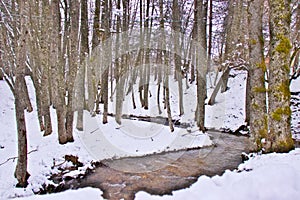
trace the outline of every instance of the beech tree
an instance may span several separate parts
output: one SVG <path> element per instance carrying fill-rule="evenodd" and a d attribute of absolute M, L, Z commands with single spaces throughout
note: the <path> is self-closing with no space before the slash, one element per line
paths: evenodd
<path fill-rule="evenodd" d="M 79 83 L 77 93 L 75 87 L 75 92 L 77 104 L 77 120 L 76 127 L 77 129 L 82 131 L 84 127 L 83 126 L 83 111 L 85 107 L 85 78 L 87 63 L 88 58 L 89 54 L 89 47 L 88 40 L 89 36 L 88 17 L 88 1 L 86 0 L 82 0 L 81 3 L 81 16 L 80 20 L 81 24 L 80 33 L 80 64 L 77 73 L 78 81 Z"/>
<path fill-rule="evenodd" d="M 2 56 L 5 66 L 1 69 L 5 80 L 9 86 L 15 98 L 15 110 L 17 130 L 18 156 L 15 172 L 15 176 L 18 181 L 17 187 L 26 187 L 28 183 L 27 181 L 30 175 L 27 171 L 27 135 L 25 114 L 24 111 L 31 112 L 33 109 L 30 101 L 26 83 L 25 80 L 25 74 L 28 62 L 27 63 L 29 36 L 28 22 L 29 14 L 29 6 L 28 2 L 20 1 L 13 1 L 11 5 L 2 5 L 10 9 L 4 9 L 7 11 L 1 14 L 1 20 L 3 20 L 5 26 L 1 26 L 1 42 L 3 49 L 7 52 L 7 56 Z"/>
<path fill-rule="evenodd" d="M 203 8 L 202 1 L 198 1 L 197 4 L 198 5 L 197 10 L 197 34 L 198 32 L 197 39 L 197 45 L 195 46 L 196 68 L 196 72 L 197 90 L 196 95 L 197 93 L 197 103 L 196 108 L 195 117 L 197 124 L 197 125 L 201 131 L 205 132 L 206 131 L 204 121 L 205 123 L 205 110 L 206 88 L 206 75 L 207 71 L 206 52 L 206 47 L 207 46 L 202 43 L 206 43 L 206 38 L 204 33 L 203 26 L 206 27 L 203 24 L 205 20 L 203 20 Z"/>
<path fill-rule="evenodd" d="M 270 1 L 270 29 L 271 37 L 269 75 L 269 85 L 268 98 L 269 103 L 268 107 L 269 121 L 269 132 L 266 139 L 265 145 L 264 145 L 267 152 L 271 151 L 280 152 L 286 152 L 290 150 L 295 146 L 292 138 L 290 122 L 291 117 L 290 102 L 289 77 L 290 67 L 289 63 L 290 59 L 290 51 L 292 47 L 289 37 L 290 31 L 291 14 L 290 11 L 290 0 L 279 0 L 277 1 Z"/>
<path fill-rule="evenodd" d="M 182 64 L 181 59 L 182 59 L 181 50 L 179 45 L 180 45 L 179 37 L 181 32 L 181 28 L 180 11 L 180 7 L 181 7 L 178 1 L 179 0 L 173 0 L 173 16 L 172 27 L 174 31 L 174 50 L 175 54 L 174 56 L 175 72 L 174 70 L 175 77 L 178 83 L 178 88 L 179 108 L 179 115 L 183 115 L 184 114 L 183 99 L 183 94 L 182 81 L 183 77 L 182 76 L 182 72 L 181 68 Z"/>
<path fill-rule="evenodd" d="M 262 147 L 263 138 L 266 138 L 268 131 L 267 111 L 266 106 L 266 94 L 265 79 L 266 65 L 264 60 L 263 49 L 264 44 L 263 43 L 262 26 L 263 4 L 264 2 L 260 0 L 253 0 L 249 2 L 248 9 L 249 31 L 249 51 L 250 51 L 248 72 L 249 88 L 250 90 L 248 94 L 250 97 L 250 117 L 250 130 L 253 144 L 252 148 L 259 151 Z"/>
<path fill-rule="evenodd" d="M 40 128 L 41 131 L 44 131 L 44 136 L 50 135 L 52 132 L 52 125 L 50 113 L 51 95 L 51 87 L 50 58 L 50 49 L 48 43 L 51 35 L 47 33 L 50 31 L 49 21 L 50 20 L 46 18 L 51 14 L 51 8 L 48 1 L 29 1 L 30 9 L 29 17 L 30 23 L 30 27 L 29 31 L 30 39 L 28 42 L 28 46 L 30 47 L 30 59 L 29 63 L 32 70 L 31 74 L 31 78 L 33 82 L 36 89 L 36 97 L 38 116 Z"/>

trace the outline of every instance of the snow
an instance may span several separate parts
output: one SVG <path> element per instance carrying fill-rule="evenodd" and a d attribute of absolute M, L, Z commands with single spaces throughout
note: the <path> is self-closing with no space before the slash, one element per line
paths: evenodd
<path fill-rule="evenodd" d="M 227 170 L 222 176 L 215 176 L 211 178 L 206 176 L 200 176 L 195 184 L 186 189 L 175 191 L 170 195 L 159 196 L 151 195 L 142 191 L 136 194 L 136 200 L 157 200 L 161 199 L 165 200 L 170 199 L 174 200 L 189 199 L 193 200 L 197 199 L 214 200 L 218 199 L 231 200 L 254 200 L 252 199 L 260 200 L 273 199 L 271 200 L 294 199 L 298 199 L 300 195 L 300 149 L 297 149 L 287 154 L 278 154 L 274 153 L 266 155 L 257 155 L 253 157 L 248 161 L 242 164 L 238 168 L 238 170 L 232 171 Z"/>
<path fill-rule="evenodd" d="M 14 98 L 8 86 L 4 81 L 0 81 L 0 127 L 1 131 L 0 146 L 0 198 L 12 198 L 32 195 L 42 189 L 43 185 L 56 184 L 48 180 L 51 175 L 59 172 L 57 165 L 61 167 L 72 166 L 71 162 L 65 162 L 64 155 L 73 155 L 79 157 L 79 161 L 83 163 L 83 167 L 79 167 L 78 170 L 70 172 L 64 175 L 74 177 L 85 173 L 86 169 L 92 168 L 91 163 L 94 160 L 101 160 L 107 158 L 111 158 L 133 156 L 139 156 L 156 152 L 176 150 L 186 148 L 200 147 L 213 144 L 207 135 L 193 129 L 189 134 L 184 130 L 176 128 L 174 133 L 170 133 L 166 126 L 160 125 L 152 125 L 152 123 L 140 122 L 133 123 L 128 120 L 123 120 L 123 124 L 120 128 L 111 117 L 108 124 L 104 126 L 93 122 L 91 127 L 96 124 L 96 130 L 100 126 L 103 134 L 102 136 L 93 130 L 93 134 L 89 133 L 89 137 L 83 134 L 90 130 L 82 132 L 76 131 L 74 135 L 75 142 L 70 144 L 60 145 L 58 141 L 55 109 L 51 109 L 51 114 L 53 126 L 53 132 L 50 136 L 44 137 L 39 128 L 36 110 L 34 86 L 29 77 L 26 80 L 30 97 L 34 110 L 32 113 L 26 113 L 26 121 L 28 140 L 28 171 L 31 175 L 28 180 L 29 184 L 26 189 L 16 188 L 17 181 L 13 176 L 16 163 L 17 149 L 17 140 L 14 107 Z M 155 135 L 148 135 L 154 131 L 142 131 L 147 135 L 127 135 L 132 133 L 131 127 L 137 128 L 138 127 L 142 130 L 150 130 L 154 128 Z M 95 120 L 98 118 L 93 118 L 87 113 L 84 120 Z M 96 153 L 87 145 L 97 145 Z M 100 144 L 96 143 L 93 136 L 101 138 Z M 85 139 L 92 141 L 88 143 Z M 146 141 L 142 138 L 148 138 Z M 163 141 L 170 141 L 168 143 Z"/>
<path fill-rule="evenodd" d="M 51 136 L 43 137 L 43 134 L 39 130 L 36 112 L 26 113 L 26 121 L 28 141 L 28 167 L 28 171 L 31 175 L 28 180 L 29 184 L 26 189 L 15 188 L 17 181 L 13 176 L 16 163 L 16 159 L 10 159 L 17 156 L 17 142 L 16 127 L 14 107 L 14 98 L 7 85 L 4 81 L 0 81 L 0 92 L 1 96 L 0 101 L 0 128 L 1 132 L 0 143 L 0 198 L 12 198 L 20 196 L 27 196 L 39 191 L 42 187 L 43 184 L 55 184 L 49 181 L 48 178 L 51 174 L 58 172 L 57 166 L 52 169 L 54 163 L 59 164 L 64 162 L 64 155 L 73 155 L 79 157 L 79 161 L 83 163 L 85 167 L 80 167 L 77 172 L 78 174 L 83 172 L 88 168 L 92 167 L 90 163 L 92 158 L 82 145 L 76 134 L 74 135 L 75 139 L 75 142 L 71 144 L 61 145 L 58 144 L 57 128 L 54 123 L 54 132 Z M 32 82 L 27 79 L 27 83 L 30 95 L 30 99 L 36 111 L 36 107 Z M 54 122 L 56 118 L 55 110 L 51 110 L 51 116 Z M 67 166 L 71 163 L 65 162 L 62 166 Z"/>
<path fill-rule="evenodd" d="M 236 131 L 240 126 L 245 124 L 245 97 L 246 93 L 245 89 L 246 85 L 247 72 L 238 70 L 230 73 L 235 78 L 229 78 L 228 83 L 229 90 L 224 93 L 219 92 L 216 98 L 216 102 L 213 106 L 206 105 L 206 112 L 207 114 L 205 124 L 207 128 L 213 128 L 219 130 L 229 130 Z M 211 94 L 213 92 L 213 88 L 208 85 L 208 98 Z M 213 80 L 215 75 L 212 75 Z M 221 75 L 219 73 L 219 78 Z"/>
<path fill-rule="evenodd" d="M 296 78 L 298 79 L 293 79 L 291 82 L 290 87 L 290 91 L 293 92 L 300 92 L 300 78 Z"/>
<path fill-rule="evenodd" d="M 175 132 L 171 134 L 167 126 L 151 123 L 132 120 L 122 120 L 122 126 L 116 124 L 113 118 L 109 118 L 109 123 L 105 125 L 101 124 L 101 115 L 90 117 L 89 113 L 85 113 L 85 124 L 90 124 L 86 130 L 82 132 L 76 131 L 74 144 L 58 145 L 55 110 L 51 109 L 52 120 L 54 129 L 52 135 L 43 137 L 38 127 L 33 85 L 31 81 L 26 79 L 35 112 L 26 114 L 28 133 L 28 170 L 31 175 L 29 179 L 29 184 L 27 188 L 15 188 L 17 181 L 13 176 L 16 163 L 17 149 L 16 127 L 14 109 L 14 98 L 7 85 L 4 81 L 0 81 L 0 128 L 1 132 L 0 143 L 0 199 L 23 197 L 27 199 L 80 199 L 85 198 L 100 199 L 102 193 L 99 189 L 86 188 L 54 194 L 31 196 L 46 184 L 55 184 L 47 179 L 53 174 L 59 172 L 58 168 L 53 166 L 64 162 L 64 155 L 77 155 L 84 166 L 75 171 L 71 171 L 64 175 L 74 177 L 85 173 L 86 169 L 92 168 L 91 164 L 92 160 L 130 156 L 140 156 L 157 152 L 210 145 L 211 141 L 206 134 L 197 131 L 192 121 L 196 98 L 194 94 L 195 84 L 185 90 L 185 115 L 180 116 L 174 111 L 172 118 L 191 124 L 189 129 L 175 128 Z M 199 177 L 198 181 L 189 188 L 173 192 L 172 196 L 166 195 L 162 197 L 154 196 L 144 192 L 140 192 L 136 195 L 136 199 L 221 199 L 298 199 L 300 188 L 300 148 L 286 154 L 280 154 L 256 155 L 242 165 L 235 171 L 227 171 L 221 176 L 215 176 L 211 178 L 204 176 Z M 234 78 L 230 78 L 228 84 L 230 88 L 227 92 L 218 94 L 215 105 L 206 107 L 206 115 L 205 123 L 208 128 L 235 130 L 244 123 L 244 104 L 246 77 L 246 73 L 242 71 L 233 71 Z M 139 108 L 134 111 L 136 115 L 159 116 L 166 117 L 165 113 L 158 115 L 155 104 L 146 112 Z M 178 102 L 175 90 L 171 90 L 171 104 L 177 108 Z M 291 91 L 300 91 L 299 79 L 291 82 Z M 156 94 L 154 87 L 149 87 L 155 100 Z M 71 166 L 71 162 L 65 162 L 61 167 Z M 213 90 L 208 85 L 208 98 Z M 172 88 L 176 83 L 170 81 L 170 87 Z M 114 111 L 112 106 L 110 112 Z"/>
<path fill-rule="evenodd" d="M 179 107 L 178 90 L 177 88 L 178 84 L 170 75 L 169 91 L 170 89 L 170 100 L 172 115 L 172 119 L 185 123 L 190 126 L 186 129 L 175 127 L 175 131 L 171 133 L 167 125 L 138 121 L 138 118 L 133 119 L 122 119 L 122 125 L 118 125 L 113 118 L 109 116 L 107 124 L 102 124 L 102 115 L 97 115 L 93 118 L 88 112 L 84 112 L 84 131 L 78 133 L 80 140 L 95 160 L 126 157 L 133 157 L 182 149 L 188 149 L 212 145 L 212 141 L 210 140 L 208 135 L 199 131 L 194 121 L 196 106 L 196 87 L 195 83 L 191 85 L 187 88 L 183 80 L 184 92 L 183 100 L 184 104 L 184 115 L 179 116 Z M 243 71 L 233 71 L 231 75 L 235 78 L 230 78 L 228 84 L 230 88 L 226 93 L 219 93 L 216 98 L 216 102 L 213 106 L 206 105 L 206 110 L 205 127 L 212 129 L 216 129 L 237 130 L 244 122 L 245 105 L 243 99 L 245 99 L 245 87 L 247 74 Z M 157 98 L 157 84 L 152 76 L 149 85 L 149 109 L 147 110 L 141 107 L 139 100 L 139 93 L 138 84 L 133 85 L 133 90 L 137 107 L 133 110 L 131 92 L 125 97 L 123 103 L 123 113 L 129 115 L 167 118 L 167 113 L 160 104 L 162 113 L 160 113 L 156 102 Z M 108 110 L 109 113 L 115 113 L 115 95 L 110 93 L 109 96 L 113 95 L 114 101 L 109 103 Z M 208 98 L 213 91 L 212 85 L 208 85 Z M 163 101 L 163 90 L 160 90 L 160 97 L 162 103 Z M 214 78 L 214 72 L 210 75 Z M 104 110 L 101 106 L 99 110 Z"/>
<path fill-rule="evenodd" d="M 19 200 L 62 200 L 60 199 L 69 200 L 77 200 L 88 199 L 92 200 L 95 199 L 99 200 L 104 199 L 100 196 L 102 195 L 102 191 L 98 189 L 88 187 L 86 188 L 75 190 L 70 190 L 63 192 L 55 194 L 40 195 L 32 196 L 27 197 L 19 198 Z"/>
<path fill-rule="evenodd" d="M 197 130 L 192 131 L 192 133 L 188 133 L 186 129 L 175 128 L 174 132 L 170 133 L 168 126 L 146 122 L 140 122 L 133 120 L 123 120 L 121 126 L 117 124 L 113 118 L 109 118 L 108 123 L 104 125 L 100 123 L 98 127 L 94 125 L 102 119 L 88 116 L 90 114 L 85 115 L 85 120 L 90 120 L 84 124 L 91 124 L 86 128 L 91 130 L 86 130 L 82 132 L 79 132 L 79 136 L 82 142 L 96 160 L 113 158 L 141 156 L 156 153 L 171 151 L 189 148 L 194 148 L 211 145 L 212 143 L 207 134 L 202 133 Z"/>

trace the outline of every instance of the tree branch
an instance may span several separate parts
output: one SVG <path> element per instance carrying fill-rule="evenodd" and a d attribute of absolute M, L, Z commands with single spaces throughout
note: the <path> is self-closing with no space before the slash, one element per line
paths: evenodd
<path fill-rule="evenodd" d="M 8 162 L 8 161 L 17 159 L 19 157 L 12 157 L 10 158 L 9 158 L 5 161 L 1 163 L 0 162 L 0 166 L 1 166 Z M 34 152 L 38 151 L 38 149 L 33 149 L 35 150 L 31 150 L 31 151 L 27 153 L 28 155 Z"/>

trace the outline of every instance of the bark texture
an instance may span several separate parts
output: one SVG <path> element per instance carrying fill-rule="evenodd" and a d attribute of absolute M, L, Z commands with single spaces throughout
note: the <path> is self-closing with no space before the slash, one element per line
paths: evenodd
<path fill-rule="evenodd" d="M 270 2 L 270 22 L 271 42 L 270 53 L 271 51 L 269 74 L 269 90 L 268 94 L 269 102 L 269 132 L 265 146 L 266 151 L 286 152 L 294 148 L 294 144 L 292 139 L 290 122 L 291 118 L 290 101 L 289 78 L 289 70 L 290 72 L 289 63 L 290 51 L 292 46 L 289 38 L 291 17 L 289 0 L 275 0 Z"/>
<path fill-rule="evenodd" d="M 29 99 L 27 99 L 28 95 L 27 88 L 24 77 L 25 75 L 26 64 L 27 54 L 26 52 L 28 36 L 28 31 L 26 25 L 26 17 L 22 17 L 20 20 L 20 34 L 18 38 L 18 45 L 16 49 L 16 61 L 17 63 L 15 73 L 14 98 L 15 96 L 15 110 L 17 126 L 18 144 L 18 159 L 15 171 L 15 177 L 17 178 L 18 182 L 17 186 L 22 187 L 26 187 L 28 184 L 29 173 L 27 171 L 27 137 L 25 115 L 24 110 L 27 108 L 28 111 L 32 111 L 32 107 L 31 107 Z M 28 16 L 28 3 L 21 1 L 19 1 L 19 14 L 22 16 Z"/>
<path fill-rule="evenodd" d="M 266 66 L 264 61 L 263 52 L 262 17 L 263 1 L 259 0 L 253 0 L 249 2 L 248 12 L 249 20 L 249 44 L 250 50 L 249 65 L 248 75 L 249 87 L 250 91 L 249 91 L 248 95 L 250 95 L 250 117 L 249 115 L 250 128 L 254 150 L 261 150 L 262 146 L 262 139 L 267 137 L 268 131 L 267 113 L 266 106 L 266 97 L 265 76 Z"/>

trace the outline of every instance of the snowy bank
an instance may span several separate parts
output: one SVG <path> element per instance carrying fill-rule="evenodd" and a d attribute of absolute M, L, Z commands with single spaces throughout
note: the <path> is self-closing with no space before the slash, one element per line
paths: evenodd
<path fill-rule="evenodd" d="M 165 200 L 169 199 L 176 200 L 188 199 L 193 200 L 197 199 L 214 200 L 220 199 L 227 200 L 241 200 L 239 199 L 248 200 L 264 200 L 268 199 L 272 200 L 293 199 L 298 199 L 300 195 L 300 148 L 290 152 L 291 153 L 281 154 L 274 153 L 270 154 L 257 156 L 250 158 L 250 160 L 239 166 L 238 170 L 234 171 L 227 171 L 221 176 L 215 176 L 211 178 L 204 176 L 199 177 L 198 181 L 189 188 L 173 192 L 172 195 L 157 196 L 151 195 L 145 192 L 138 192 L 136 195 L 136 200 L 156 200 L 161 199 Z"/>
<path fill-rule="evenodd" d="M 15 188 L 17 181 L 14 177 L 14 172 L 16 164 L 17 150 L 17 137 L 14 102 L 14 98 L 10 90 L 5 81 L 0 81 L 0 92 L 1 96 L 0 101 L 0 133 L 1 131 L 0 143 L 0 199 L 4 199 L 31 195 L 43 188 L 43 185 L 51 184 L 56 185 L 48 179 L 51 175 L 60 172 L 59 167 L 65 168 L 73 164 L 69 162 L 65 162 L 64 155 L 73 155 L 79 157 L 79 161 L 83 163 L 84 167 L 78 167 L 77 174 L 84 173 L 87 168 L 92 168 L 91 164 L 92 158 L 82 145 L 77 135 L 74 135 L 75 139 L 74 143 L 64 145 L 60 145 L 58 141 L 55 110 L 51 110 L 53 126 L 53 134 L 44 138 L 43 135 L 39 130 L 36 108 L 33 84 L 27 78 L 27 84 L 29 89 L 30 99 L 33 105 L 35 111 L 31 113 L 26 113 L 26 121 L 28 141 L 28 171 L 31 175 L 28 180 L 29 184 L 26 188 Z"/>
<path fill-rule="evenodd" d="M 102 193 L 103 192 L 98 189 L 92 188 L 87 187 L 89 188 L 84 188 L 76 190 L 70 190 L 63 192 L 54 194 L 40 195 L 30 196 L 28 197 L 18 198 L 18 200 L 63 200 L 80 200 L 84 199 L 95 200 L 102 200 L 103 198 L 101 197 Z"/>

